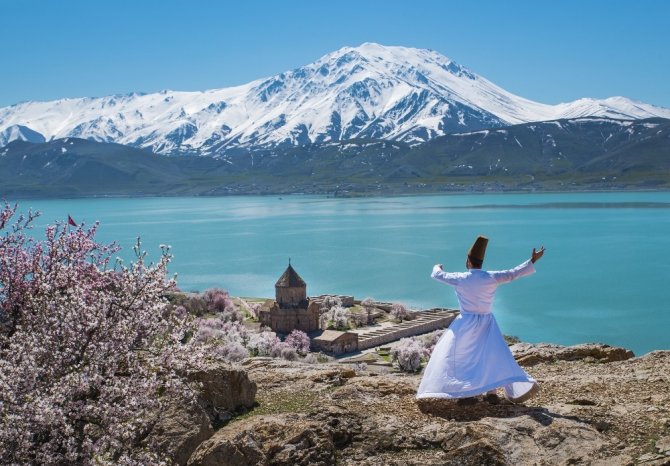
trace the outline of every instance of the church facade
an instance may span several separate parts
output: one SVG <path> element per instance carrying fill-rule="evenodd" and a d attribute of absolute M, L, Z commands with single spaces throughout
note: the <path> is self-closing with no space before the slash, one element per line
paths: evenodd
<path fill-rule="evenodd" d="M 290 263 L 275 285 L 276 300 L 268 307 L 259 312 L 259 319 L 261 324 L 271 328 L 275 333 L 287 334 L 296 329 L 308 333 L 319 329 L 319 303 L 308 300 L 306 288 L 306 283 L 293 268 Z"/>

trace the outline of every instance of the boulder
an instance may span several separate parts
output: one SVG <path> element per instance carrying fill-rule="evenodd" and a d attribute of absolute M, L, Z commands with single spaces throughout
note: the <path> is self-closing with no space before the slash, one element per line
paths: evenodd
<path fill-rule="evenodd" d="M 173 464 L 185 465 L 193 451 L 204 441 L 211 437 L 214 432 L 208 414 L 196 403 L 172 399 L 167 402 L 157 423 L 152 430 L 149 439 L 150 443 L 172 460 Z"/>
<path fill-rule="evenodd" d="M 252 466 L 265 464 L 286 465 L 335 465 L 335 450 L 331 430 L 320 422 L 307 419 L 304 415 L 290 414 L 283 414 L 276 416 L 258 416 L 231 423 L 221 429 L 211 438 L 203 443 L 193 454 L 188 462 L 188 466 Z"/>
<path fill-rule="evenodd" d="M 608 362 L 623 361 L 634 357 L 633 352 L 625 348 L 593 343 L 570 346 L 543 343 L 539 344 L 518 343 L 511 346 L 510 349 L 519 364 L 523 366 L 532 366 L 544 362 L 569 361 L 585 360 L 585 362 Z"/>
<path fill-rule="evenodd" d="M 155 445 L 159 451 L 169 457 L 174 464 L 185 465 L 192 454 L 200 444 L 212 436 L 216 428 L 229 420 L 235 415 L 245 411 L 253 406 L 256 392 L 256 384 L 251 381 L 244 370 L 221 363 L 217 363 L 201 370 L 190 372 L 185 376 L 191 385 L 195 385 L 198 391 L 195 402 L 179 398 L 166 399 L 163 403 L 163 410 L 147 441 L 150 445 Z"/>
<path fill-rule="evenodd" d="M 245 370 L 222 363 L 216 363 L 202 370 L 193 371 L 188 374 L 188 380 L 200 384 L 198 399 L 200 405 L 208 415 L 214 427 L 219 427 L 229 420 L 235 415 L 245 412 L 254 405 L 257 388 L 256 383 L 250 380 Z"/>

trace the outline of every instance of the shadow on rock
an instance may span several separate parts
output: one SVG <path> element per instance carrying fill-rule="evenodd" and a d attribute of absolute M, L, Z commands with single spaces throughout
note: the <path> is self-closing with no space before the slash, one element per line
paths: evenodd
<path fill-rule="evenodd" d="M 514 404 L 506 400 L 501 400 L 498 404 L 493 404 L 483 401 L 478 398 L 471 398 L 466 401 L 462 400 L 425 399 L 417 400 L 417 406 L 423 414 L 455 421 L 476 421 L 486 418 L 509 418 L 523 416 L 528 416 L 544 426 L 551 425 L 554 419 L 563 418 L 586 424 L 592 424 L 590 420 L 580 418 L 576 416 L 566 416 L 551 412 L 546 408 L 535 406 L 528 406 L 521 404 Z"/>

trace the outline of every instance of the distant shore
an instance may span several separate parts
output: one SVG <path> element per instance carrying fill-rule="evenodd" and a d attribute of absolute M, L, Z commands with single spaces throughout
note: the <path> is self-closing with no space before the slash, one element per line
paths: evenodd
<path fill-rule="evenodd" d="M 454 190 L 391 190 L 383 191 L 375 190 L 338 192 L 317 190 L 295 191 L 261 191 L 257 190 L 208 193 L 120 193 L 68 194 L 45 196 L 43 192 L 38 192 L 33 194 L 19 193 L 2 193 L 0 199 L 9 201 L 36 200 L 104 199 L 128 199 L 175 198 L 213 198 L 244 197 L 282 197 L 315 196 L 327 198 L 345 199 L 350 198 L 375 198 L 398 197 L 430 196 L 439 195 L 451 196 L 474 195 L 517 194 L 576 194 L 583 193 L 587 194 L 602 193 L 665 193 L 670 192 L 670 188 L 656 189 L 652 188 L 628 187 L 615 188 L 609 187 L 601 188 L 580 188 L 559 190 L 555 189 L 520 189 L 498 190 L 470 190 L 466 189 Z M 666 203 L 656 203 L 659 205 L 641 205 L 638 207 L 664 207 Z M 612 207 L 623 207 L 630 206 L 630 203 L 613 204 Z M 0 193 L 3 189 L 0 185 Z"/>

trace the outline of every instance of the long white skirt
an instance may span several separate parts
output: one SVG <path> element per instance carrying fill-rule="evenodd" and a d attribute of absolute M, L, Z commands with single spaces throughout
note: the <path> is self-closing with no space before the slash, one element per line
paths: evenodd
<path fill-rule="evenodd" d="M 493 314 L 460 313 L 437 343 L 426 367 L 417 394 L 417 398 L 459 398 L 476 396 L 499 387 L 504 387 L 507 397 L 513 400 L 520 399 L 531 391 L 538 384 L 516 362 L 504 339 Z"/>

